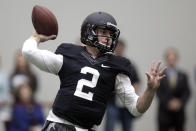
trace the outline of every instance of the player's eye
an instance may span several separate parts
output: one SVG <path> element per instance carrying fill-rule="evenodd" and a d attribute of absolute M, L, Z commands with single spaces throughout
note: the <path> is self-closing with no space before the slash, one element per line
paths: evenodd
<path fill-rule="evenodd" d="M 111 36 L 111 32 L 108 30 L 102 30 L 102 34 L 105 36 Z"/>

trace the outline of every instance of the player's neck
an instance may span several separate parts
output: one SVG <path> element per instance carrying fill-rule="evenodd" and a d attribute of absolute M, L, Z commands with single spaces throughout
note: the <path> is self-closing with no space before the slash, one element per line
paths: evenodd
<path fill-rule="evenodd" d="M 97 58 L 100 54 L 99 50 L 95 47 L 92 47 L 87 45 L 86 48 L 88 53 L 92 55 L 91 56 L 96 58 L 96 56 Z"/>

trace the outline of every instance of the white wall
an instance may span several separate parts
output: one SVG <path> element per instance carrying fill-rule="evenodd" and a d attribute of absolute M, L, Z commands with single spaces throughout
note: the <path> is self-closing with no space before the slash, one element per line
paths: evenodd
<path fill-rule="evenodd" d="M 113 15 L 116 19 L 121 30 L 121 34 L 128 42 L 127 56 L 133 60 L 136 64 L 143 82 L 143 87 L 145 87 L 146 79 L 144 73 L 149 70 L 152 61 L 155 60 L 163 59 L 163 53 L 168 46 L 174 46 L 179 50 L 181 58 L 178 65 L 187 72 L 189 76 L 192 89 L 192 97 L 188 105 L 187 111 L 188 111 L 186 131 L 195 131 L 196 116 L 195 113 L 196 110 L 195 105 L 195 85 L 193 77 L 193 73 L 196 62 L 195 58 L 196 54 L 195 50 L 196 46 L 196 0 L 129 0 L 125 1 L 103 0 L 96 1 L 92 0 L 49 0 L 1 0 L 0 7 L 0 41 L 1 39 L 0 54 L 3 59 L 3 68 L 9 72 L 11 72 L 14 63 L 13 59 L 15 54 L 16 49 L 21 48 L 24 41 L 26 39 L 33 33 L 33 27 L 31 21 L 31 12 L 34 5 L 39 4 L 48 7 L 57 17 L 59 24 L 59 34 L 56 40 L 44 43 L 39 47 L 53 51 L 54 51 L 61 42 L 74 42 L 80 37 L 80 27 L 82 22 L 87 15 L 95 11 L 105 11 Z M 38 99 L 44 101 L 53 100 L 57 91 L 59 85 L 59 81 L 57 77 L 40 71 L 37 68 L 33 69 L 39 74 L 40 83 L 41 87 L 38 94 Z M 140 131 L 144 130 L 152 131 L 156 131 L 156 98 L 151 107 L 143 117 L 135 121 L 134 126 L 135 131 Z"/>

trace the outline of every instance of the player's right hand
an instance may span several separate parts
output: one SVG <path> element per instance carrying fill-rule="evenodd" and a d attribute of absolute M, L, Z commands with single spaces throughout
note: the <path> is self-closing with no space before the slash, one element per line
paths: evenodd
<path fill-rule="evenodd" d="M 56 38 L 56 35 L 52 35 L 48 36 L 40 34 L 39 33 L 40 38 L 40 42 L 44 42 L 50 40 L 52 40 Z"/>
<path fill-rule="evenodd" d="M 33 34 L 34 39 L 35 38 L 38 43 L 43 42 L 50 40 L 52 40 L 56 38 L 56 35 L 52 35 L 48 36 L 41 34 L 37 34 L 36 32 L 34 33 Z"/>

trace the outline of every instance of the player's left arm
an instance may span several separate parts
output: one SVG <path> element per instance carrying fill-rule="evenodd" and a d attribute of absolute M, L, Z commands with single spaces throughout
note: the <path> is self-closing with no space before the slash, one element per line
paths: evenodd
<path fill-rule="evenodd" d="M 137 104 L 138 99 L 139 97 L 135 92 L 135 88 L 132 86 L 130 78 L 126 75 L 121 73 L 116 76 L 115 87 L 115 91 L 118 97 L 120 97 L 121 100 L 124 105 L 129 111 L 129 112 L 135 116 L 139 116 L 143 114 L 139 112 L 136 106 Z"/>
<path fill-rule="evenodd" d="M 159 67 L 161 63 L 162 62 L 159 62 L 156 67 L 157 68 L 154 68 L 154 64 L 153 62 L 150 74 L 148 71 L 146 74 L 148 78 L 148 86 L 143 95 L 139 96 L 135 93 L 135 90 L 131 83 L 130 79 L 127 75 L 123 74 L 118 74 L 116 78 L 115 89 L 116 93 L 120 98 L 124 105 L 129 111 L 131 113 L 135 116 L 139 116 L 147 110 L 151 104 L 154 97 L 156 91 L 160 84 L 160 80 L 164 77 L 163 73 L 166 69 L 166 67 L 164 67 L 159 73 Z"/>
<path fill-rule="evenodd" d="M 151 71 L 149 72 L 144 73 L 146 74 L 148 80 L 147 81 L 147 88 L 143 94 L 144 95 L 141 95 L 138 99 L 137 106 L 136 104 L 137 109 L 140 113 L 144 113 L 150 106 L 155 95 L 156 91 L 158 88 L 160 84 L 161 79 L 165 77 L 164 73 L 167 68 L 168 67 L 164 67 L 160 72 L 159 69 L 161 62 L 158 62 L 158 63 L 155 68 L 155 63 L 153 62 L 151 67 Z"/>

